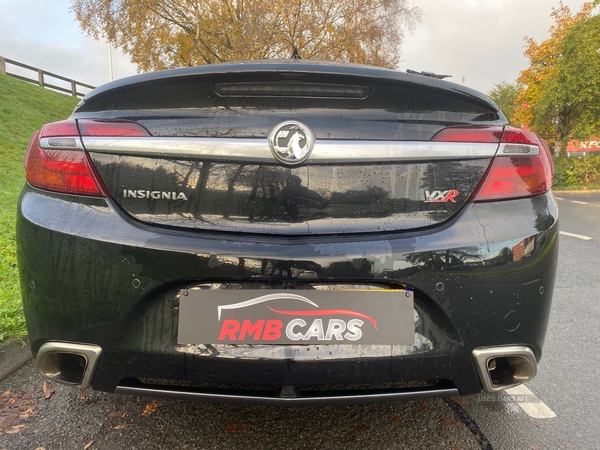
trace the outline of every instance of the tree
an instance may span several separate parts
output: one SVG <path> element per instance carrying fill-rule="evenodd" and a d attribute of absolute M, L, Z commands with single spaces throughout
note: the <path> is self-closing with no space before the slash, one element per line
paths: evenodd
<path fill-rule="evenodd" d="M 329 59 L 391 67 L 398 66 L 404 32 L 413 27 L 420 19 L 422 11 L 409 0 L 165 0 L 72 0 L 72 8 L 83 30 L 95 39 L 103 38 L 129 55 L 140 71 L 146 71 L 238 60 L 289 57 L 296 46 L 304 58 Z"/>
<path fill-rule="evenodd" d="M 515 102 L 519 89 L 519 85 L 515 83 L 510 83 L 503 81 L 500 83 L 495 84 L 492 90 L 488 94 L 500 107 L 508 119 L 511 124 L 514 124 L 513 119 L 515 112 Z"/>
<path fill-rule="evenodd" d="M 536 113 L 543 117 L 555 117 L 557 138 L 561 141 L 573 138 L 586 140 L 600 132 L 600 15 L 595 15 L 579 22 L 570 28 L 566 33 L 561 43 L 561 58 L 554 73 L 550 76 L 543 91 L 538 104 Z"/>
<path fill-rule="evenodd" d="M 578 13 L 573 15 L 568 7 L 562 4 L 551 12 L 554 23 L 550 29 L 550 38 L 538 44 L 531 38 L 525 38 L 526 45 L 525 56 L 530 60 L 530 67 L 520 73 L 517 82 L 522 85 L 516 99 L 516 108 L 513 121 L 518 125 L 527 125 L 543 137 L 559 141 L 564 139 L 572 125 L 573 119 L 572 112 L 568 104 L 563 108 L 558 109 L 554 107 L 550 108 L 547 99 L 552 87 L 551 80 L 555 78 L 562 58 L 563 42 L 567 33 L 572 27 L 588 18 L 592 12 L 593 6 L 591 2 L 586 2 Z"/>

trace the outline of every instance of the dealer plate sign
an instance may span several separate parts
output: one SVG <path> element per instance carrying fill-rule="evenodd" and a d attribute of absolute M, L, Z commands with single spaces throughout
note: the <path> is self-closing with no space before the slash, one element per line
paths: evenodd
<path fill-rule="evenodd" d="M 211 290 L 191 289 L 180 291 L 180 304 L 178 338 L 179 344 L 311 344 L 412 344 L 414 340 L 413 292 L 400 290 L 356 290 L 348 291 L 326 290 Z"/>

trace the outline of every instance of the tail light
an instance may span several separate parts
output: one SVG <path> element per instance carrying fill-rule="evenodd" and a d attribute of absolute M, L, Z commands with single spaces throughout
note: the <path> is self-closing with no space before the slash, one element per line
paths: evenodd
<path fill-rule="evenodd" d="M 151 136 L 146 129 L 140 125 L 134 122 L 124 121 L 116 121 L 90 120 L 84 119 L 77 121 L 81 136 L 93 136 L 116 137 L 140 137 Z"/>
<path fill-rule="evenodd" d="M 532 132 L 511 127 L 453 127 L 442 130 L 434 137 L 434 141 L 445 142 L 499 143 L 498 150 L 481 182 L 472 197 L 472 202 L 485 202 L 529 197 L 543 194 L 551 188 L 553 171 L 552 161 L 549 150 L 537 136 Z"/>
<path fill-rule="evenodd" d="M 452 142 L 475 143 L 499 143 L 501 139 L 503 131 L 503 127 L 499 126 L 465 127 L 458 126 L 446 128 L 437 133 L 432 140 L 438 142 Z"/>
<path fill-rule="evenodd" d="M 547 141 L 544 139 L 540 139 L 541 142 L 545 151 L 546 151 L 547 157 L 550 164 L 552 177 L 553 177 L 555 172 L 554 163 L 552 156 L 552 152 Z"/>
<path fill-rule="evenodd" d="M 135 123 L 120 121 L 68 120 L 48 124 L 43 127 L 32 136 L 25 158 L 26 177 L 29 184 L 38 188 L 63 193 L 99 197 L 106 197 L 106 191 L 94 170 L 93 165 L 88 155 L 84 150 L 81 141 L 81 135 L 96 136 L 148 136 L 149 134 L 143 127 Z"/>

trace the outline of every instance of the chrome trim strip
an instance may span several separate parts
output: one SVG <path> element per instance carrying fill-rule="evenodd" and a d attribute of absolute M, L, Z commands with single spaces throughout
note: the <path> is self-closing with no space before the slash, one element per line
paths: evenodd
<path fill-rule="evenodd" d="M 48 150 L 59 150 L 63 149 L 72 150 L 83 150 L 83 147 L 80 136 L 66 136 L 64 137 L 55 137 L 41 138 L 39 142 L 40 148 Z"/>
<path fill-rule="evenodd" d="M 71 386 L 75 386 L 82 389 L 90 388 L 100 359 L 102 355 L 102 347 L 92 344 L 79 344 L 59 342 L 46 342 L 40 346 L 36 358 L 36 367 L 41 374 L 57 382 Z M 66 382 L 48 375 L 44 372 L 45 366 L 44 361 L 46 357 L 53 353 L 63 353 L 76 354 L 82 356 L 86 359 L 86 364 L 81 382 L 77 384 Z"/>
<path fill-rule="evenodd" d="M 131 155 L 175 158 L 185 158 L 249 162 L 254 163 L 278 163 L 271 153 L 267 139 L 229 138 L 141 137 L 118 138 L 89 136 L 82 138 L 84 146 L 88 151 L 121 155 Z M 303 164 L 353 163 L 419 160 L 427 160 L 492 158 L 498 150 L 498 144 L 480 143 L 461 143 L 402 141 L 321 140 L 316 140 L 311 156 Z"/>
<path fill-rule="evenodd" d="M 501 143 L 498 151 L 497 156 L 508 156 L 512 157 L 517 156 L 535 156 L 539 155 L 540 150 L 538 146 L 534 145 L 523 144 L 515 143 Z"/>
<path fill-rule="evenodd" d="M 393 401 L 403 401 L 419 399 L 451 397 L 460 395 L 458 389 L 440 381 L 439 385 L 426 388 L 415 388 L 411 389 L 386 391 L 373 390 L 342 392 L 337 395 L 329 391 L 323 395 L 315 395 L 311 396 L 304 393 L 300 396 L 292 397 L 253 394 L 216 392 L 207 390 L 194 390 L 169 386 L 153 386 L 140 383 L 136 385 L 118 385 L 114 393 L 141 396 L 172 398 L 183 400 L 197 400 L 213 403 L 248 404 L 255 404 L 275 406 L 305 406 L 359 404 Z"/>

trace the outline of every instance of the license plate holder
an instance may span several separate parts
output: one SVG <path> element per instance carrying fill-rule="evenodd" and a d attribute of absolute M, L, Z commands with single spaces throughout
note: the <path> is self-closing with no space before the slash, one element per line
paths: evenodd
<path fill-rule="evenodd" d="M 291 345 L 324 344 L 366 344 L 405 345 L 414 343 L 414 295 L 412 291 L 397 290 L 286 290 L 251 289 L 247 290 L 225 289 L 220 290 L 186 289 L 180 291 L 178 344 L 276 344 Z"/>

